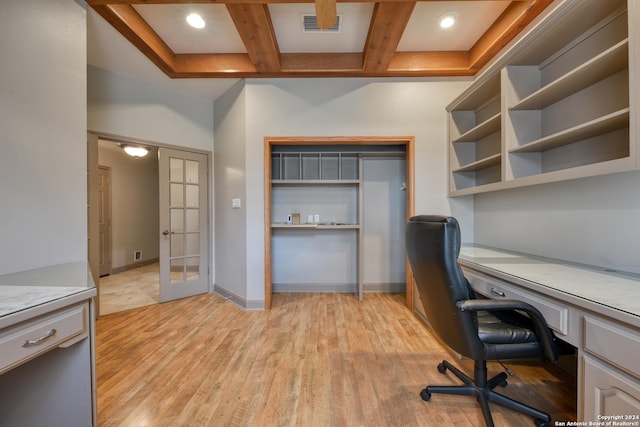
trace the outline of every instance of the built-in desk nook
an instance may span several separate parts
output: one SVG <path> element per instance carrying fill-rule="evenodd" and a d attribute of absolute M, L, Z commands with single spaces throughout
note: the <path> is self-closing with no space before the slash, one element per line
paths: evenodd
<path fill-rule="evenodd" d="M 614 271 L 482 246 L 462 246 L 458 262 L 476 292 L 493 299 L 516 299 L 525 301 L 537 307 L 544 315 L 557 337 L 576 347 L 578 352 L 578 419 L 582 421 L 601 421 L 607 416 L 621 416 L 632 422 L 639 422 L 640 410 L 640 300 L 640 276 L 627 273 Z"/>
<path fill-rule="evenodd" d="M 85 427 L 97 424 L 95 401 L 94 306 L 93 299 L 96 295 L 96 290 L 87 262 L 76 262 L 0 276 L 0 397 L 0 426 L 50 426 Z"/>

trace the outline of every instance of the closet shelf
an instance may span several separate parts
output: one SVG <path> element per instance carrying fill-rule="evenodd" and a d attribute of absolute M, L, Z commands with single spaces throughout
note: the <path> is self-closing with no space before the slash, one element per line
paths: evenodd
<path fill-rule="evenodd" d="M 498 113 L 487 120 L 474 127 L 453 140 L 452 143 L 469 142 L 474 142 L 481 138 L 489 135 L 500 130 L 501 120 L 501 113 Z"/>
<path fill-rule="evenodd" d="M 543 108 L 552 104 L 570 95 L 588 87 L 601 80 L 616 73 L 628 67 L 628 38 L 627 38 L 608 49 L 559 78 L 526 97 L 512 107 L 511 110 L 535 110 Z"/>
<path fill-rule="evenodd" d="M 323 223 L 315 224 L 298 224 L 294 225 L 283 223 L 275 223 L 271 224 L 271 228 L 284 229 L 302 229 L 325 230 L 356 230 L 361 227 L 357 224 L 321 224 Z"/>
<path fill-rule="evenodd" d="M 629 126 L 629 107 L 623 109 L 596 119 L 562 131 L 533 141 L 511 150 L 510 153 L 535 152 L 540 152 L 566 145 L 592 137 L 608 133 Z"/>
<path fill-rule="evenodd" d="M 483 169 L 500 164 L 501 160 L 501 154 L 500 153 L 484 158 L 469 164 L 452 171 L 455 173 L 475 171 Z"/>
<path fill-rule="evenodd" d="M 336 180 L 332 179 L 320 180 L 316 179 L 302 180 L 291 180 L 279 179 L 275 179 L 271 181 L 273 185 L 358 185 L 360 182 L 356 179 L 340 179 Z"/>

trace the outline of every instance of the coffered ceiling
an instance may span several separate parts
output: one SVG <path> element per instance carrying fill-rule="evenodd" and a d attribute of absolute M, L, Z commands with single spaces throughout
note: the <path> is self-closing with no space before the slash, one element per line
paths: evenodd
<path fill-rule="evenodd" d="M 315 14 L 315 3 L 311 0 L 87 0 L 88 4 L 111 26 L 170 78 L 327 77 L 391 77 L 472 76 L 548 6 L 553 0 L 492 0 L 433 1 L 377 0 L 339 1 L 336 6 L 339 27 L 323 31 L 304 29 L 304 16 Z M 187 25 L 185 17 L 192 12 L 200 13 L 207 25 L 199 30 Z M 447 29 L 439 28 L 438 19 L 447 13 L 456 16 L 456 25 Z"/>

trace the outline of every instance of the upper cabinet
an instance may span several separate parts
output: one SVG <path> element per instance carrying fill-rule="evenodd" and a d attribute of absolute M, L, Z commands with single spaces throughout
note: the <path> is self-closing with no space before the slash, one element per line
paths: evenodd
<path fill-rule="evenodd" d="M 449 124 L 449 196 L 456 196 L 623 171 L 638 168 L 637 106 L 638 38 L 636 27 L 640 26 L 639 6 L 632 0 L 627 1 L 569 0 L 563 2 L 489 68 L 460 96 L 447 107 Z"/>

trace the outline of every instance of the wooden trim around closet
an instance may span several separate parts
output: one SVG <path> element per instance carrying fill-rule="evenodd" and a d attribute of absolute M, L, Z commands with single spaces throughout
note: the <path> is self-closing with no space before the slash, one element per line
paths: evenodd
<path fill-rule="evenodd" d="M 406 221 L 414 214 L 414 136 L 335 136 L 313 137 L 297 136 L 281 137 L 269 136 L 264 138 L 264 235 L 265 285 L 265 310 L 271 309 L 272 300 L 271 263 L 271 180 L 272 173 L 271 156 L 272 146 L 277 145 L 400 145 L 405 145 L 406 201 Z M 405 304 L 410 310 L 413 306 L 413 276 L 408 261 L 406 261 Z"/>

